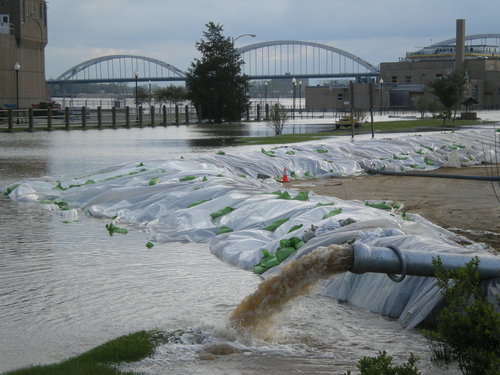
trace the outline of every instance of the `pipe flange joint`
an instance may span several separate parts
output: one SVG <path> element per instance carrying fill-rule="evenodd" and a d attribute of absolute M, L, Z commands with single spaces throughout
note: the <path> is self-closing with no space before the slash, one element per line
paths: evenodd
<path fill-rule="evenodd" d="M 390 249 L 393 250 L 399 259 L 399 260 L 401 264 L 401 271 L 400 275 L 392 274 L 387 274 L 389 278 L 393 281 L 398 283 L 403 281 L 405 279 L 407 270 L 406 259 L 404 255 L 400 250 L 400 249 L 394 246 L 390 245 L 391 246 L 386 246 Z"/>

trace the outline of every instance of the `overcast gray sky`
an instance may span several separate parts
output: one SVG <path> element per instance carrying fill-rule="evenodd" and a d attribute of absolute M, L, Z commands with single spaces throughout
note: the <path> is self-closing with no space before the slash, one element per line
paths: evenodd
<path fill-rule="evenodd" d="M 408 51 L 455 36 L 455 19 L 466 18 L 466 34 L 500 33 L 499 19 L 500 11 L 500 0 L 277 0 L 87 0 L 83 1 L 67 0 L 48 0 L 49 43 L 46 49 L 46 78 L 55 78 L 76 64 L 95 57 L 116 54 L 134 54 L 160 59 L 185 71 L 197 53 L 194 43 L 201 39 L 207 21 L 223 24 L 226 35 L 234 37 L 246 33 L 255 33 L 257 38 L 242 38 L 237 41 L 237 46 L 273 40 L 298 40 L 324 43 L 352 53 L 377 66 L 380 62 L 396 61 Z"/>

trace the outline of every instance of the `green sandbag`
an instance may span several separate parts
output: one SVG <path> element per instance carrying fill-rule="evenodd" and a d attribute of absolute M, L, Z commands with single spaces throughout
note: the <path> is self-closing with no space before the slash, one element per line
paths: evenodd
<path fill-rule="evenodd" d="M 365 202 L 365 205 L 370 207 L 375 208 L 386 210 L 391 210 L 392 208 L 391 206 L 385 203 L 373 203 Z"/>
<path fill-rule="evenodd" d="M 268 151 L 263 148 L 261 148 L 261 152 L 266 155 L 271 157 L 275 157 L 276 156 L 274 152 L 275 151 L 268 150 L 270 151 Z"/>
<path fill-rule="evenodd" d="M 233 210 L 234 212 L 234 208 L 228 206 L 224 208 L 214 212 L 210 214 L 211 217 L 215 219 L 216 218 L 223 216 L 232 212 Z"/>
<path fill-rule="evenodd" d="M 195 201 L 191 203 L 187 206 L 189 208 L 194 207 L 198 205 L 202 204 L 209 201 L 209 199 L 205 200 L 201 200 Z"/>
<path fill-rule="evenodd" d="M 296 225 L 291 228 L 288 233 L 290 233 L 299 229 L 303 227 L 303 224 L 298 224 L 300 225 Z"/>
<path fill-rule="evenodd" d="M 259 275 L 263 274 L 263 273 L 269 269 L 269 268 L 261 266 L 262 265 L 255 265 L 253 268 L 253 272 Z"/>
<path fill-rule="evenodd" d="M 14 184 L 16 185 L 13 185 L 9 187 L 5 190 L 4 189 L 3 195 L 6 196 L 7 196 L 20 185 L 18 184 Z"/>
<path fill-rule="evenodd" d="M 267 230 L 273 232 L 280 226 L 289 220 L 289 218 L 285 218 L 277 220 L 264 228 L 262 229 Z"/>
<path fill-rule="evenodd" d="M 282 248 L 281 248 L 276 251 L 276 256 L 277 260 L 281 263 L 282 262 L 289 256 L 297 250 L 293 247 L 284 247 Z"/>
<path fill-rule="evenodd" d="M 280 240 L 280 248 L 292 247 L 296 249 L 300 248 L 304 243 L 297 237 L 292 237 L 288 239 L 284 239 Z"/>
<path fill-rule="evenodd" d="M 282 192 L 280 192 L 279 196 L 278 194 L 278 199 L 284 199 L 288 200 L 292 198 L 291 197 L 290 194 L 286 191 Z"/>
<path fill-rule="evenodd" d="M 326 214 L 322 217 L 323 220 L 339 214 L 342 213 L 342 208 L 338 208 L 338 209 L 333 210 Z"/>
<path fill-rule="evenodd" d="M 270 257 L 263 258 L 259 264 L 260 265 L 264 267 L 271 268 L 276 266 L 280 264 L 280 262 L 276 256 L 276 254 L 274 253 L 272 253 L 268 256 Z"/>
<path fill-rule="evenodd" d="M 303 246 L 304 244 L 305 243 L 301 240 L 297 241 L 294 245 L 294 248 L 297 250 Z"/>
<path fill-rule="evenodd" d="M 233 232 L 234 231 L 230 228 L 226 226 L 223 226 L 218 230 L 217 235 L 218 235 L 222 234 L 227 233 Z"/>
<path fill-rule="evenodd" d="M 183 182 L 192 180 L 196 179 L 196 176 L 189 175 L 191 176 L 186 176 L 179 179 L 180 182 Z"/>
<path fill-rule="evenodd" d="M 306 192 L 300 192 L 292 199 L 295 200 L 303 201 L 307 201 L 309 200 L 308 193 Z"/>
<path fill-rule="evenodd" d="M 128 230 L 114 225 L 113 223 L 109 223 L 111 224 L 106 224 L 105 227 L 108 231 L 110 236 L 113 236 L 114 233 L 125 234 L 129 233 L 128 232 Z"/>
<path fill-rule="evenodd" d="M 159 183 L 160 179 L 158 177 L 155 177 L 151 178 L 151 179 L 148 184 L 149 186 L 153 186 Z"/>
<path fill-rule="evenodd" d="M 433 166 L 436 164 L 428 158 L 426 156 L 424 159 L 424 162 L 426 165 Z"/>

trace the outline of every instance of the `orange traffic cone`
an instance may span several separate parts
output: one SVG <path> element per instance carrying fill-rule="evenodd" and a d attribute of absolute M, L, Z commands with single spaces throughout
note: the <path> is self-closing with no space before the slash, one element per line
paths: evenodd
<path fill-rule="evenodd" d="M 287 171 L 285 167 L 284 172 L 282 178 L 282 182 L 289 182 L 288 176 L 287 175 Z"/>

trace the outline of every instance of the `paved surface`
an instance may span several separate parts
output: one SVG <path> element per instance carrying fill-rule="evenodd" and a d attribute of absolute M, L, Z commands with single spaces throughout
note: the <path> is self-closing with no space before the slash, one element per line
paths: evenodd
<path fill-rule="evenodd" d="M 316 194 L 332 196 L 347 200 L 359 199 L 357 200 L 385 199 L 404 202 L 404 211 L 419 214 L 440 226 L 460 234 L 474 241 L 487 243 L 496 250 L 500 252 L 500 182 L 455 179 L 376 175 L 370 176 L 323 179 L 291 182 L 290 186 L 305 191 L 313 190 Z M 452 174 L 478 176 L 498 175 L 500 166 L 482 165 L 464 168 L 444 168 L 430 172 L 436 174 Z"/>

